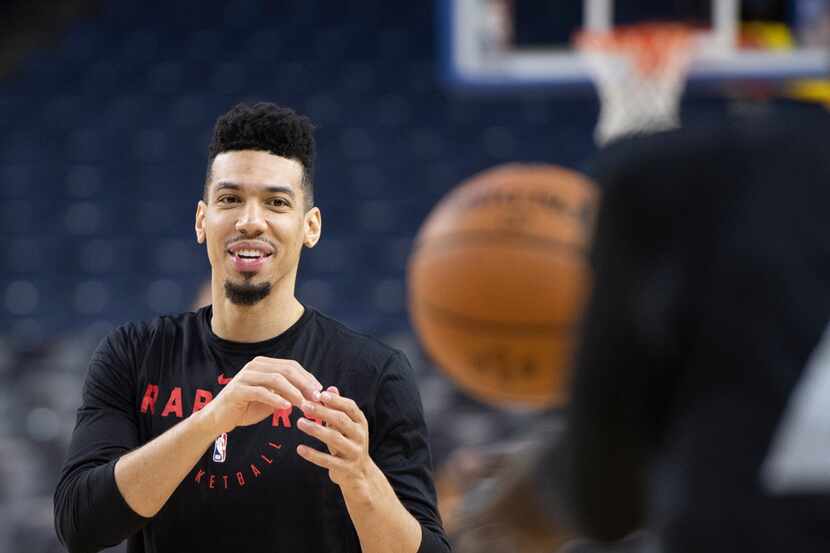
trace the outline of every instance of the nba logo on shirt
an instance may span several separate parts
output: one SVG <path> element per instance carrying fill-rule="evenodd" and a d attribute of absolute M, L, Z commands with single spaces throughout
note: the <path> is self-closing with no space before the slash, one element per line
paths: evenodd
<path fill-rule="evenodd" d="M 227 433 L 222 433 L 215 441 L 212 459 L 214 462 L 221 463 L 225 462 L 227 453 L 227 443 L 228 437 Z"/>

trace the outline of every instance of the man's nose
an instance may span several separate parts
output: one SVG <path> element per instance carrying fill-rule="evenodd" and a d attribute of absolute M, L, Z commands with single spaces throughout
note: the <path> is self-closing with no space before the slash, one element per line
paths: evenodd
<path fill-rule="evenodd" d="M 263 210 L 257 202 L 248 202 L 236 224 L 236 230 L 240 233 L 247 236 L 256 236 L 265 232 L 266 226 Z"/>

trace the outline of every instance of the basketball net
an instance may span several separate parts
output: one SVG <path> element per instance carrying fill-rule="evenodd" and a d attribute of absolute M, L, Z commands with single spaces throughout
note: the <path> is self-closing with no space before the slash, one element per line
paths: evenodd
<path fill-rule="evenodd" d="M 680 102 L 690 64 L 695 52 L 695 31 L 687 25 L 676 23 L 647 23 L 621 27 L 608 31 L 583 31 L 577 34 L 575 41 L 577 48 L 587 62 L 600 97 L 601 107 L 599 121 L 595 131 L 595 140 L 600 146 L 624 135 L 651 133 L 678 127 L 680 123 Z"/>

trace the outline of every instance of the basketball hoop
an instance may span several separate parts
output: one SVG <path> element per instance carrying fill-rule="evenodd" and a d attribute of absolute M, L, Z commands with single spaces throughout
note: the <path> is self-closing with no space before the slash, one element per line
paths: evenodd
<path fill-rule="evenodd" d="M 679 106 L 689 67 L 696 50 L 696 31 L 690 26 L 677 23 L 648 23 L 621 27 L 606 31 L 581 31 L 575 38 L 575 45 L 587 62 L 601 99 L 601 112 L 595 135 L 597 143 L 602 145 L 623 135 L 658 132 L 679 126 Z"/>

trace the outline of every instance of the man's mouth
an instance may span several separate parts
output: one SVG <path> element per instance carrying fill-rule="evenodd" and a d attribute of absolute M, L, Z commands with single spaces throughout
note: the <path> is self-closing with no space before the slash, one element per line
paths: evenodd
<path fill-rule="evenodd" d="M 236 269 L 242 272 L 256 272 L 274 253 L 273 248 L 268 244 L 256 242 L 239 242 L 233 244 L 228 248 L 227 253 L 231 256 Z"/>
<path fill-rule="evenodd" d="M 269 257 L 273 254 L 267 253 L 256 250 L 243 249 L 234 252 L 229 250 L 229 253 L 234 256 L 241 259 L 257 259 Z"/>

